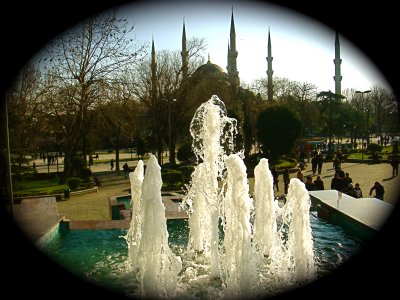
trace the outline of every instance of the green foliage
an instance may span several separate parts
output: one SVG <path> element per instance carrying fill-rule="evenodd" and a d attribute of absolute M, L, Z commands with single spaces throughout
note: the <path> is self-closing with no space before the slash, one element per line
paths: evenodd
<path fill-rule="evenodd" d="M 179 186 L 182 184 L 183 180 L 183 173 L 180 171 L 171 169 L 167 169 L 162 171 L 162 179 L 164 184 L 169 187 L 175 186 Z"/>
<path fill-rule="evenodd" d="M 83 167 L 82 167 L 79 172 L 79 177 L 83 178 L 84 179 L 88 179 L 91 175 L 92 177 L 92 172 L 89 168 Z"/>
<path fill-rule="evenodd" d="M 262 156 L 258 153 L 253 153 L 255 154 L 251 154 L 251 155 L 244 158 L 244 162 L 246 166 L 247 172 L 249 177 L 253 177 L 254 175 L 254 169 L 259 162 Z"/>
<path fill-rule="evenodd" d="M 177 153 L 177 157 L 181 164 L 189 165 L 194 163 L 196 162 L 196 158 L 194 153 L 193 152 L 192 147 L 192 143 L 190 142 L 186 142 L 180 146 Z"/>
<path fill-rule="evenodd" d="M 84 162 L 82 157 L 80 156 L 75 156 L 72 162 L 73 168 L 77 170 L 83 167 L 84 166 Z"/>
<path fill-rule="evenodd" d="M 58 178 L 54 177 L 54 176 L 50 178 L 49 175 L 47 179 L 37 180 L 29 179 L 31 180 L 25 180 L 20 182 L 16 182 L 13 184 L 14 196 L 19 197 L 25 196 L 40 195 L 47 195 L 57 193 L 61 193 L 66 186 L 65 184 L 61 184 L 61 186 L 58 182 Z M 44 173 L 39 173 L 42 174 Z"/>
<path fill-rule="evenodd" d="M 76 177 L 72 177 L 67 180 L 68 185 L 71 189 L 72 190 L 76 189 L 80 186 L 81 182 L 81 179 Z"/>
<path fill-rule="evenodd" d="M 181 173 L 182 171 L 183 178 L 183 182 L 187 184 L 188 183 L 190 182 L 192 173 L 193 173 L 194 169 L 195 169 L 193 165 L 182 165 L 184 166 L 179 166 L 178 169 Z"/>
<path fill-rule="evenodd" d="M 292 169 L 290 168 L 294 168 L 297 166 L 298 162 L 296 159 L 288 158 L 286 159 L 282 159 L 278 160 L 276 164 L 274 165 L 278 171 L 281 171 L 287 168 Z"/>
<path fill-rule="evenodd" d="M 383 148 L 378 144 L 374 143 L 370 143 L 367 149 L 371 154 L 373 154 L 379 152 L 381 152 Z"/>
<path fill-rule="evenodd" d="M 12 159 L 12 161 L 13 165 L 17 164 L 19 166 L 26 165 L 27 167 L 30 163 L 30 159 L 23 156 L 19 156 Z"/>
<path fill-rule="evenodd" d="M 139 137 L 135 139 L 137 150 L 137 154 L 140 156 L 144 156 L 146 152 L 146 148 L 144 140 L 141 138 Z"/>
<path fill-rule="evenodd" d="M 289 108 L 280 106 L 274 106 L 269 108 L 268 108 L 261 112 L 258 117 L 256 126 L 257 130 L 257 137 L 262 146 L 262 150 L 265 156 L 275 161 L 280 155 L 290 153 L 294 145 L 296 139 L 300 136 L 301 128 L 301 122 Z"/>

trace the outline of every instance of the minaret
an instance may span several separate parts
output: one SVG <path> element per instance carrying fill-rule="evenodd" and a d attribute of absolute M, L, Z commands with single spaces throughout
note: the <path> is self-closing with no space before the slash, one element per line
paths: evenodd
<path fill-rule="evenodd" d="M 266 74 L 267 72 L 268 82 L 267 90 L 268 92 L 268 100 L 271 101 L 273 100 L 273 82 L 272 77 L 273 73 L 272 66 L 272 62 L 273 60 L 271 47 L 270 30 L 268 32 L 268 55 L 266 59 L 268 63 L 268 68 Z"/>
<path fill-rule="evenodd" d="M 340 47 L 339 36 L 338 32 L 336 32 L 335 43 L 335 59 L 333 60 L 335 67 L 335 76 L 333 77 L 335 82 L 335 94 L 341 95 L 341 79 L 342 81 L 341 71 L 340 67 L 342 60 L 340 57 Z"/>
<path fill-rule="evenodd" d="M 182 49 L 181 53 L 182 61 L 182 77 L 183 81 L 186 81 L 188 78 L 188 54 L 186 37 L 185 22 L 185 20 L 183 20 L 183 24 L 182 41 Z"/>
<path fill-rule="evenodd" d="M 238 88 L 240 84 L 240 80 L 238 75 L 239 73 L 237 69 L 237 59 L 238 53 L 236 49 L 236 36 L 235 29 L 233 11 L 233 7 L 232 9 L 231 21 L 230 36 L 230 44 L 228 44 L 228 67 L 227 65 L 228 77 L 230 82 L 236 91 L 237 91 Z"/>
<path fill-rule="evenodd" d="M 154 39 L 152 37 L 152 43 L 151 62 L 151 97 L 154 104 L 157 99 L 157 75 L 156 70 L 157 72 L 156 56 L 154 43 Z"/>

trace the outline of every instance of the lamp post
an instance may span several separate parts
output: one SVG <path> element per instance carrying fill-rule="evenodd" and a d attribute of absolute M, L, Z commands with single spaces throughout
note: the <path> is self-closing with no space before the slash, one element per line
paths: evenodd
<path fill-rule="evenodd" d="M 178 101 L 175 99 L 163 99 L 163 100 L 168 102 L 168 117 L 169 135 L 169 158 L 171 163 L 171 158 L 172 140 L 172 136 L 171 119 L 171 103 Z"/>
<path fill-rule="evenodd" d="M 369 123 L 369 107 L 368 105 L 367 114 L 367 131 L 366 129 L 367 137 L 367 145 L 369 145 Z M 364 94 L 370 93 L 371 91 L 372 90 L 368 90 L 364 91 L 355 91 L 356 94 L 361 94 L 362 103 L 364 106 Z M 364 134 L 362 134 L 362 160 L 363 162 L 364 145 Z"/>

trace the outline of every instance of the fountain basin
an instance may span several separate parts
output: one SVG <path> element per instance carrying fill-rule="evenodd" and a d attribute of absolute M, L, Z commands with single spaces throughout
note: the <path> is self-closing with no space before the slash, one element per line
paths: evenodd
<path fill-rule="evenodd" d="M 139 286 L 135 282 L 132 267 L 128 262 L 128 250 L 126 241 L 123 237 L 127 232 L 127 228 L 99 230 L 69 230 L 65 223 L 61 222 L 51 235 L 41 243 L 40 247 L 55 263 L 78 277 L 95 284 L 100 288 L 106 289 L 121 295 L 135 297 Z M 317 274 L 319 278 L 339 267 L 359 251 L 364 241 L 355 236 L 351 236 L 339 226 L 328 223 L 316 217 L 314 213 L 310 213 L 310 221 L 314 244 L 314 252 L 317 269 Z M 167 226 L 169 237 L 168 242 L 175 255 L 183 257 L 183 269 L 178 278 L 177 296 L 192 296 L 196 299 L 204 299 L 209 296 L 218 298 L 222 289 L 219 282 L 213 282 L 207 279 L 205 275 L 201 273 L 204 267 L 197 259 L 188 260 L 185 255 L 189 232 L 188 219 L 167 219 Z M 266 295 L 270 292 L 266 289 Z M 192 272 L 188 272 L 190 268 Z"/>

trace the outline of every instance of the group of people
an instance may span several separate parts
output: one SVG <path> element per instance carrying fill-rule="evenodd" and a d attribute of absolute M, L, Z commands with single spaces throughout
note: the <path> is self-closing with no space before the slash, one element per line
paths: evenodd
<path fill-rule="evenodd" d="M 355 183 L 355 185 L 354 186 L 353 181 L 348 172 L 344 173 L 340 166 L 337 170 L 339 171 L 335 173 L 335 174 L 331 181 L 331 189 L 333 189 L 344 193 L 354 198 L 362 198 L 363 194 L 359 183 Z"/>
<path fill-rule="evenodd" d="M 349 173 L 342 170 L 340 165 L 336 165 L 334 177 L 332 178 L 330 188 L 344 193 L 354 198 L 362 198 L 363 194 L 359 183 L 353 184 L 353 179 L 351 178 Z M 305 182 L 303 173 L 299 170 L 296 176 L 300 181 L 305 183 L 305 186 L 308 191 L 325 190 L 324 182 L 319 174 L 314 181 L 311 175 L 307 176 Z M 370 189 L 369 194 L 370 197 L 375 191 L 375 198 L 383 200 L 383 196 L 385 192 L 383 185 L 376 181 Z M 284 193 L 287 194 L 290 180 L 289 168 L 285 168 L 283 175 L 284 189 Z M 274 188 L 279 192 L 278 181 L 278 172 L 274 166 L 271 170 L 274 181 Z"/>
<path fill-rule="evenodd" d="M 129 167 L 127 163 L 126 162 L 123 166 L 124 176 L 126 178 L 128 177 L 129 173 L 130 169 L 129 171 Z"/>
<path fill-rule="evenodd" d="M 128 176 L 130 171 L 129 167 L 127 163 L 126 162 L 123 166 L 124 176 L 126 179 Z M 115 169 L 114 168 L 114 159 L 111 159 L 110 164 L 111 170 Z"/>

